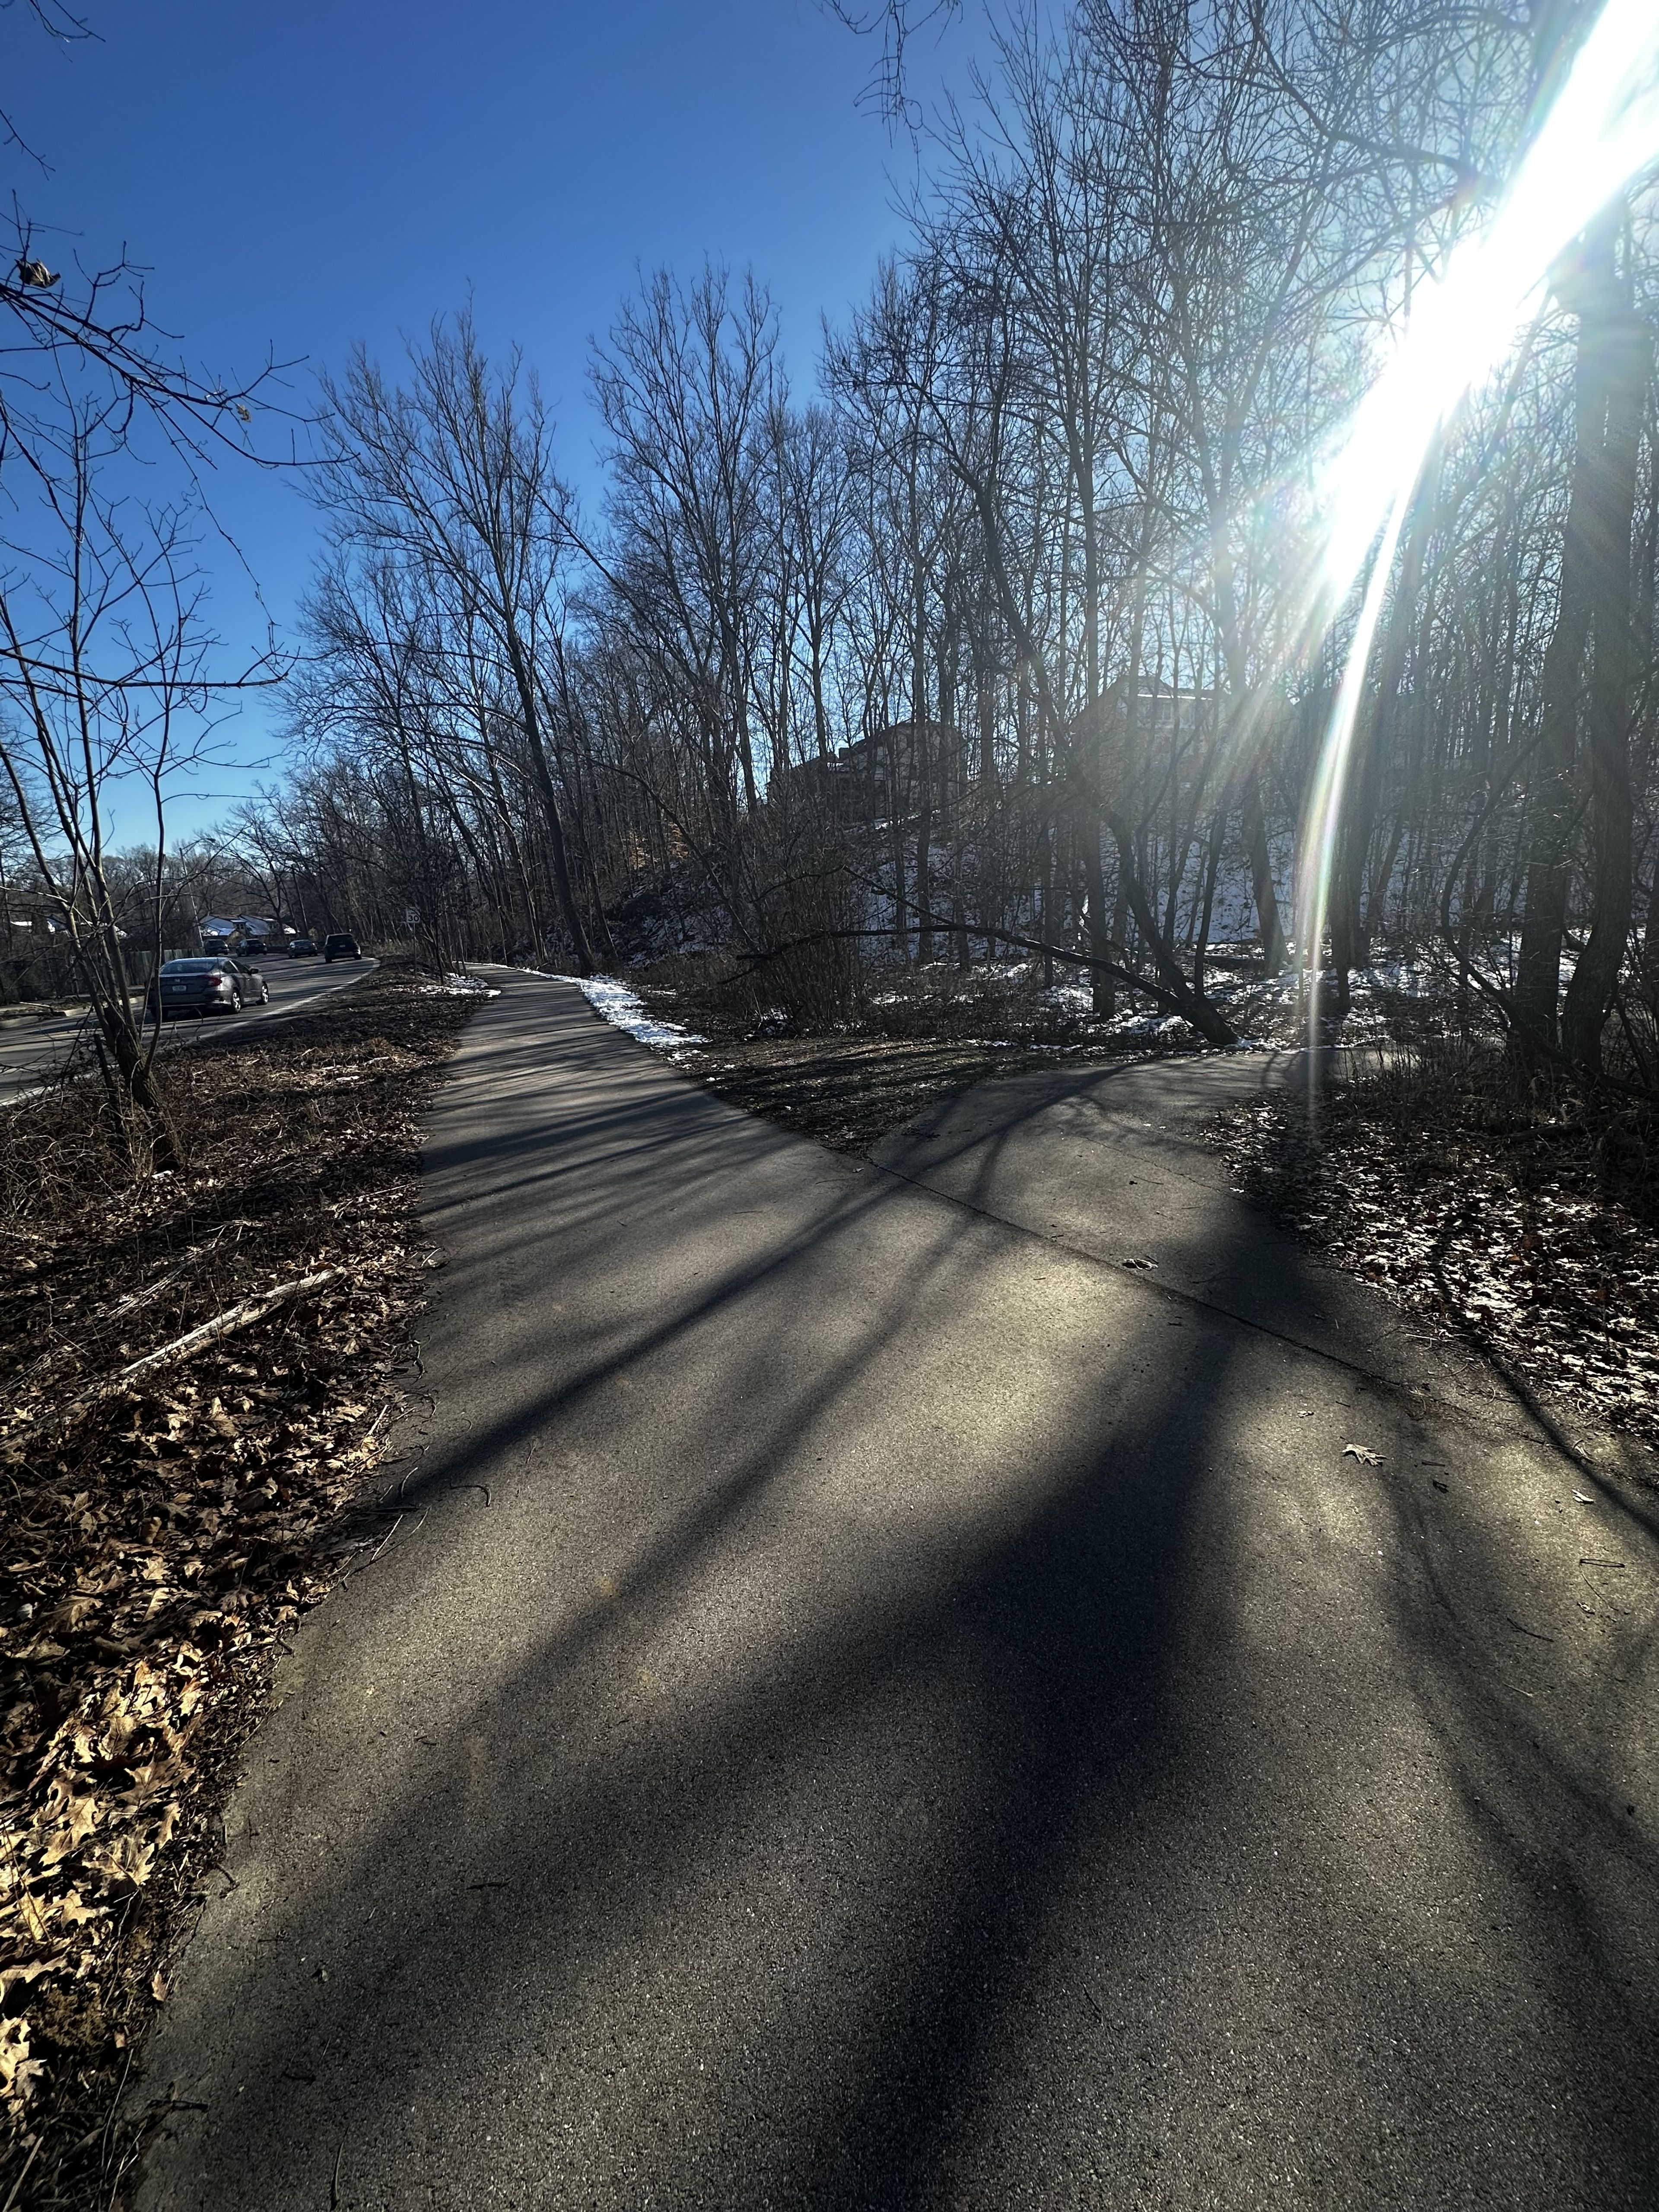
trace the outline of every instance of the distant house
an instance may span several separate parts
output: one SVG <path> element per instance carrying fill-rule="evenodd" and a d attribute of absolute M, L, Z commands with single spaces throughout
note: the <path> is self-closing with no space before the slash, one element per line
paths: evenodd
<path fill-rule="evenodd" d="M 899 793 L 907 802 L 915 797 L 921 764 L 915 723 L 908 720 L 888 725 L 855 740 L 831 756 L 829 764 L 830 787 L 859 793 L 865 805 L 883 814 L 891 811 L 891 788 L 896 767 Z M 941 748 L 956 746 L 958 735 L 952 726 L 929 720 L 922 725 L 929 761 L 936 759 Z"/>
<path fill-rule="evenodd" d="M 233 917 L 209 915 L 198 923 L 198 933 L 205 951 L 230 951 L 252 940 L 260 940 L 270 945 L 279 945 L 286 935 L 293 933 L 272 919 L 243 915 Z"/>

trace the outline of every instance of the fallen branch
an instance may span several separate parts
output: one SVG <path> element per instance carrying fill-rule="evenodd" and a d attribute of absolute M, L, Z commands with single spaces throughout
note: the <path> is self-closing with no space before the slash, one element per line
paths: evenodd
<path fill-rule="evenodd" d="M 69 1402 L 63 1409 L 62 1419 L 69 1424 L 143 1376 L 179 1360 L 203 1346 L 253 1324 L 280 1306 L 321 1290 L 341 1278 L 341 1269 L 329 1268 L 284 1283 L 236 1305 L 131 1364 L 113 1376 Z"/>

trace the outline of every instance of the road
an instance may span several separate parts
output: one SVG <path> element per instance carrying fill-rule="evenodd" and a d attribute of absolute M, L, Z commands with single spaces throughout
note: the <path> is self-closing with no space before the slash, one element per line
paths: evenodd
<path fill-rule="evenodd" d="M 325 966 L 321 960 L 292 961 L 283 958 L 258 963 L 270 987 L 270 1000 L 268 1006 L 251 1006 L 234 1019 L 219 1016 L 169 1022 L 164 1032 L 164 1048 L 169 1050 L 234 1034 L 256 1023 L 291 1011 L 297 1006 L 349 986 L 377 964 L 373 960 Z M 23 1017 L 0 1023 L 0 1107 L 16 1101 L 48 1081 L 88 1030 L 87 1017 L 47 1019 Z"/>
<path fill-rule="evenodd" d="M 133 2091 L 180 2100 L 146 2162 L 143 2212 L 289 2212 L 289 2208 L 1650 2208 L 1659 2195 L 1654 1501 L 1594 1456 L 1572 1457 L 1487 1374 L 1414 1338 L 1360 1287 L 1323 1274 L 1229 1191 L 1194 1119 L 1275 1079 L 1261 1059 L 994 1084 L 928 1114 L 868 1163 L 842 1159 L 726 1107 L 599 1022 L 569 985 L 516 979 L 476 1018 L 428 1126 L 426 1214 L 447 1262 L 422 1340 L 423 1397 L 394 1441 L 401 1511 L 378 1559 L 307 1620 L 228 1814 L 225 1862 Z"/>

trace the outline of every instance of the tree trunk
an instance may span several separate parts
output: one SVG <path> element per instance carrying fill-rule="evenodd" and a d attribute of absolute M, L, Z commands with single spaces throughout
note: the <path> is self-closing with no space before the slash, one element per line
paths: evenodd
<path fill-rule="evenodd" d="M 1267 976 L 1276 976 L 1286 964 L 1286 947 L 1279 915 L 1276 886 L 1268 845 L 1258 768 L 1253 763 L 1243 776 L 1242 789 L 1243 835 L 1252 874 L 1253 892 Z"/>
<path fill-rule="evenodd" d="M 918 787 L 915 872 L 915 897 L 918 914 L 918 961 L 926 966 L 933 957 L 930 852 L 933 817 L 933 764 L 928 728 L 925 651 L 925 614 L 922 574 L 918 562 L 915 577 L 911 684 L 911 749 Z"/>
<path fill-rule="evenodd" d="M 1563 1043 L 1575 1062 L 1591 1073 L 1600 1073 L 1601 1033 L 1613 1006 L 1628 941 L 1632 905 L 1632 801 L 1629 737 L 1634 647 L 1631 550 L 1642 422 L 1650 365 L 1650 349 L 1644 325 L 1623 301 L 1609 314 L 1601 341 L 1607 353 L 1606 429 L 1588 551 L 1593 607 L 1594 649 L 1589 729 L 1589 795 L 1594 864 L 1591 929 L 1565 996 L 1562 1017 Z"/>
<path fill-rule="evenodd" d="M 530 672 L 516 638 L 509 635 L 508 644 L 525 728 L 546 826 L 560 905 L 580 975 L 588 976 L 594 973 L 594 963 L 579 908 L 574 897 L 557 796 L 541 727 Z"/>
<path fill-rule="evenodd" d="M 1205 871 L 1200 917 L 1195 941 L 1193 970 L 1194 992 L 1204 994 L 1206 963 L 1218 872 L 1223 854 L 1228 815 L 1224 803 L 1218 805 L 1212 821 Z"/>
<path fill-rule="evenodd" d="M 1514 1005 L 1521 1033 L 1552 1046 L 1557 1042 L 1560 958 L 1565 937 L 1570 872 L 1569 839 L 1576 810 L 1574 772 L 1583 666 L 1590 624 L 1593 588 L 1590 576 L 1597 481 L 1607 426 L 1607 356 L 1598 313 L 1611 281 L 1611 239 L 1604 234 L 1585 257 L 1606 263 L 1604 283 L 1589 282 L 1571 301 L 1580 314 L 1575 381 L 1574 456 L 1563 542 L 1559 609 L 1541 673 L 1540 762 L 1533 786 L 1523 920 Z"/>
<path fill-rule="evenodd" d="M 1363 906 L 1366 864 L 1375 835 L 1382 783 L 1382 765 L 1394 730 L 1435 500 L 1437 471 L 1426 471 L 1418 494 L 1386 632 L 1376 698 L 1363 720 L 1358 750 L 1343 807 L 1328 912 L 1331 943 L 1330 1011 L 1339 1017 L 1349 1010 L 1351 969 L 1369 957 L 1369 934 Z M 1392 866 L 1382 878 L 1385 885 Z"/>

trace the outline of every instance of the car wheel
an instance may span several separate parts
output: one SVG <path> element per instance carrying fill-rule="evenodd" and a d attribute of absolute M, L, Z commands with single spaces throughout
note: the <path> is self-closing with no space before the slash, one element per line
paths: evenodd
<path fill-rule="evenodd" d="M 234 1014 L 240 1012 L 243 1007 L 243 1000 L 240 989 L 233 988 L 231 998 L 231 1010 Z"/>

